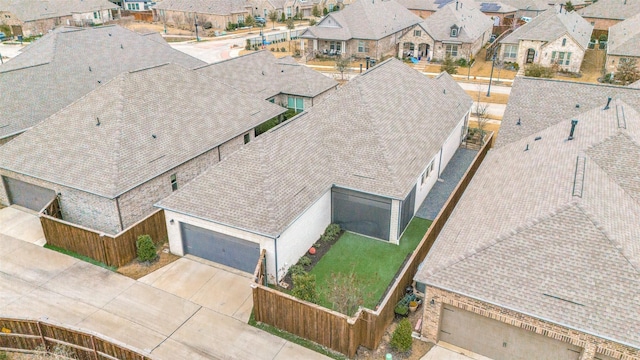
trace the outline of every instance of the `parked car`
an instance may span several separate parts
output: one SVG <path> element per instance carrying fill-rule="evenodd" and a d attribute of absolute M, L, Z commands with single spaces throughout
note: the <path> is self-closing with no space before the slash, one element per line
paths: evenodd
<path fill-rule="evenodd" d="M 266 19 L 260 16 L 256 16 L 254 19 L 256 23 L 263 25 L 266 24 Z"/>
<path fill-rule="evenodd" d="M 7 36 L 2 32 L 0 32 L 0 42 L 7 40 L 8 40 Z"/>

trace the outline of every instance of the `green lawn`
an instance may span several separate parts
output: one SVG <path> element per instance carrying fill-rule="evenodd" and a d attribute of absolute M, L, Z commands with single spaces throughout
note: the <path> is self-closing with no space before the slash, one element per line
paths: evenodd
<path fill-rule="evenodd" d="M 324 295 L 324 290 L 329 287 L 332 273 L 339 273 L 348 274 L 353 270 L 358 279 L 358 283 L 365 287 L 364 294 L 370 295 L 365 297 L 363 306 L 373 310 L 378 303 L 408 254 L 412 252 L 421 240 L 432 221 L 414 217 L 400 240 L 400 245 L 392 244 L 347 232 L 343 234 L 340 238 L 313 268 L 310 273 L 316 275 L 316 282 L 320 299 L 319 304 L 328 308 L 332 308 L 330 303 Z"/>
<path fill-rule="evenodd" d="M 117 269 L 116 267 L 108 265 L 96 260 L 83 255 L 78 254 L 72 251 L 68 250 L 49 244 L 45 244 L 44 247 L 45 248 L 62 253 L 63 254 L 73 257 L 92 264 L 101 267 L 115 272 Z"/>

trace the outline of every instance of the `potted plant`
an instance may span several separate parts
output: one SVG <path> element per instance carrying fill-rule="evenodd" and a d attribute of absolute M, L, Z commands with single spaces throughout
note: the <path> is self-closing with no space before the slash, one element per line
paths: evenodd
<path fill-rule="evenodd" d="M 418 306 L 419 305 L 417 301 L 411 301 L 409 304 L 409 309 L 411 312 L 415 312 Z"/>

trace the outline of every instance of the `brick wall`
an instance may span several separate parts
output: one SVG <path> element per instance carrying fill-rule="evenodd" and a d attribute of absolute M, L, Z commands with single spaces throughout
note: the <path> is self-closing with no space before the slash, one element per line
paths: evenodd
<path fill-rule="evenodd" d="M 427 285 L 426 291 L 424 311 L 423 315 L 422 336 L 434 343 L 438 341 L 438 336 L 443 304 L 445 304 L 514 326 L 551 338 L 578 346 L 584 349 L 579 360 L 593 360 L 596 353 L 623 360 L 640 360 L 640 350 L 631 348 L 611 341 L 561 326 L 513 311 Z M 435 300 L 433 306 L 429 303 L 431 299 Z"/>
<path fill-rule="evenodd" d="M 620 56 L 614 55 L 607 55 L 605 65 L 607 74 L 608 73 L 613 73 L 617 72 L 621 57 L 622 58 L 633 58 L 631 57 Z M 640 58 L 636 57 L 635 58 L 637 62 L 637 67 L 639 71 L 640 69 Z"/>
<path fill-rule="evenodd" d="M 611 19 L 604 19 L 596 18 L 584 17 L 584 19 L 593 25 L 594 25 L 594 30 L 599 30 L 608 32 L 609 28 L 614 25 L 618 23 L 623 20 Z"/>

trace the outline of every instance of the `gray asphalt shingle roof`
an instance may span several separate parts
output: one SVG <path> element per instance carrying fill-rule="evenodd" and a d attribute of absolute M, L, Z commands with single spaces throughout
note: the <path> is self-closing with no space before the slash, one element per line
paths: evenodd
<path fill-rule="evenodd" d="M 632 0 L 600 0 L 582 9 L 578 10 L 578 13 L 582 16 L 588 18 L 594 18 L 611 19 L 624 20 L 636 14 L 640 13 L 640 2 Z"/>
<path fill-rule="evenodd" d="M 421 10 L 435 12 L 444 7 L 445 5 L 456 2 L 456 0 L 398 0 L 398 3 L 411 10 Z M 484 1 L 480 0 L 476 1 L 470 0 L 459 0 L 459 3 L 463 3 L 467 6 L 475 7 L 479 8 L 482 12 L 501 13 L 509 13 L 517 11 L 517 9 L 509 5 L 507 5 L 501 2 L 493 1 Z"/>
<path fill-rule="evenodd" d="M 522 40 L 533 40 L 549 42 L 567 34 L 573 38 L 583 49 L 586 49 L 589 42 L 593 28 L 594 27 L 575 12 L 558 11 L 558 7 L 546 11 L 531 20 L 532 21 L 520 27 L 502 40 L 501 43 L 510 44 L 517 44 Z"/>
<path fill-rule="evenodd" d="M 114 77 L 123 72 L 166 63 L 175 63 L 188 68 L 204 65 L 204 62 L 171 48 L 167 43 L 151 36 L 143 36 L 118 26 L 103 26 L 92 28 L 65 28 L 57 30 L 44 36 L 23 50 L 21 54 L 0 66 L 0 125 L 0 138 L 24 131 L 53 114 Z"/>
<path fill-rule="evenodd" d="M 361 39 L 379 40 L 421 22 L 421 18 L 415 15 L 394 0 L 358 0 L 340 11 L 331 13 L 316 25 L 310 27 L 303 33 L 301 37 L 338 40 Z"/>
<path fill-rule="evenodd" d="M 147 69 L 123 73 L 40 123 L 0 148 L 0 168 L 6 169 L 103 196 L 113 198 L 227 141 L 284 112 L 283 108 L 239 91 L 208 77 L 173 64 Z"/>
<path fill-rule="evenodd" d="M 519 10 L 524 11 L 544 11 L 552 7 L 544 0 L 501 0 L 502 3 L 509 5 Z"/>
<path fill-rule="evenodd" d="M 314 97 L 338 85 L 336 81 L 322 74 L 296 62 L 291 58 L 278 59 L 268 51 L 260 51 L 198 68 L 194 71 L 202 73 L 243 91 L 259 95 L 263 100 L 281 93 L 309 97 Z"/>
<path fill-rule="evenodd" d="M 487 16 L 479 10 L 474 2 L 466 2 L 458 4 L 453 2 L 446 5 L 430 16 L 419 25 L 436 41 L 452 41 L 466 43 L 471 43 L 478 39 L 486 32 L 493 28 L 493 21 Z M 456 37 L 451 37 L 451 28 L 454 24 L 459 27 L 458 34 Z"/>
<path fill-rule="evenodd" d="M 507 136 L 513 139 L 491 150 L 469 185 L 426 258 L 416 277 L 418 281 L 635 347 L 640 346 L 640 245 L 640 177 L 640 113 L 639 90 L 620 87 L 607 111 L 603 109 L 612 87 L 575 83 L 569 83 L 546 80 L 518 78 L 510 95 L 516 102 L 509 102 L 507 109 L 520 106 L 520 99 L 528 99 L 538 110 L 530 113 L 527 122 L 540 122 L 536 130 L 525 135 L 510 136 L 513 127 L 502 128 L 498 137 Z M 573 118 L 578 120 L 573 140 L 567 141 Z M 582 99 L 579 109 L 572 100 L 586 94 L 593 95 Z M 552 111 L 557 107 L 571 110 Z M 553 123 L 546 122 L 549 117 L 554 119 Z"/>
<path fill-rule="evenodd" d="M 639 13 L 621 22 L 610 27 L 607 45 L 607 54 L 634 57 L 640 57 L 640 13 Z"/>
<path fill-rule="evenodd" d="M 20 20 L 24 22 L 66 16 L 70 16 L 74 13 L 84 13 L 103 10 L 114 9 L 118 9 L 118 6 L 106 0 L 0 0 L 0 11 L 8 11 L 14 14 Z"/>
<path fill-rule="evenodd" d="M 228 15 L 235 13 L 242 13 L 252 6 L 248 1 L 244 0 L 162 0 L 156 4 L 153 8 L 162 10 L 166 10 L 205 14 Z"/>
<path fill-rule="evenodd" d="M 437 152 L 470 108 L 472 100 L 449 75 L 443 74 L 435 79 L 430 79 L 395 59 L 391 59 L 370 69 L 333 93 L 320 104 L 259 137 L 221 163 L 213 166 L 200 176 L 158 204 L 159 207 L 261 234 L 277 236 L 300 214 L 334 185 L 398 199 L 404 199 L 429 161 Z"/>

